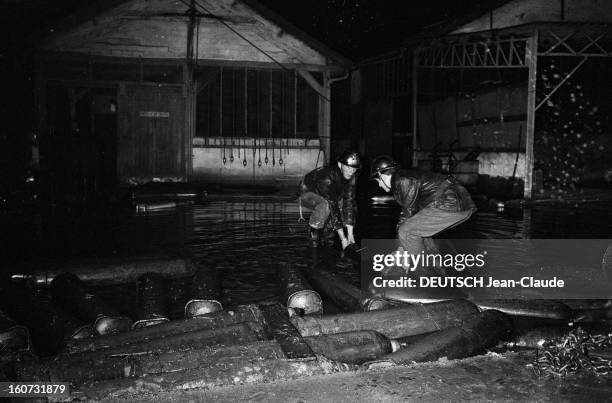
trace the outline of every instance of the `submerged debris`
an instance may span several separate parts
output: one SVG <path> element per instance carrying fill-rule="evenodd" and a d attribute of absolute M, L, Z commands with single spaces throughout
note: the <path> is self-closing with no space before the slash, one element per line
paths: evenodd
<path fill-rule="evenodd" d="M 544 349 L 536 352 L 536 356 L 533 364 L 528 364 L 538 376 L 547 375 L 563 376 L 580 372 L 586 372 L 600 376 L 612 374 L 612 358 L 608 353 L 607 358 L 596 353 L 601 350 L 612 350 L 612 332 L 606 335 L 592 335 L 580 328 L 571 331 L 565 336 L 547 340 L 543 345 Z"/>

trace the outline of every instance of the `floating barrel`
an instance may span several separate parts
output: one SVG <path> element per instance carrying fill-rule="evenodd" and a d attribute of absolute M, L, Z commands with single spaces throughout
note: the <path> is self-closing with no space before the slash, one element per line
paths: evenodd
<path fill-rule="evenodd" d="M 139 377 L 149 374 L 161 374 L 196 368 L 214 363 L 219 363 L 237 359 L 250 360 L 279 359 L 286 358 L 278 342 L 272 341 L 257 341 L 239 345 L 206 347 L 188 350 L 164 352 L 155 354 L 107 355 L 101 356 L 97 354 L 81 355 L 61 355 L 52 359 L 17 363 L 15 367 L 17 378 L 21 380 L 57 382 L 62 382 L 68 379 L 72 384 L 80 384 L 85 382 L 135 377 Z"/>
<path fill-rule="evenodd" d="M 221 297 L 221 283 L 218 272 L 216 267 L 205 268 L 201 266 L 196 272 L 193 278 L 191 289 L 191 299 L 185 304 L 185 317 L 189 318 L 200 315 L 207 314 L 224 310 L 220 301 Z"/>
<path fill-rule="evenodd" d="M 14 322 L 14 321 L 1 310 L 0 311 L 0 351 L 12 350 L 13 351 L 27 351 L 31 350 L 31 341 L 29 332 L 27 328 Z"/>
<path fill-rule="evenodd" d="M 378 332 L 369 330 L 347 332 L 316 336 L 305 337 L 304 339 L 315 353 L 339 362 L 354 364 L 360 364 L 364 362 L 373 360 L 379 357 L 393 352 L 399 350 L 399 344 L 396 340 L 391 340 Z"/>
<path fill-rule="evenodd" d="M 477 307 L 469 301 L 463 300 L 438 302 L 429 304 L 414 304 L 387 310 L 351 313 L 335 315 L 292 317 L 291 321 L 304 337 L 360 330 L 375 330 L 390 338 L 403 337 L 433 331 L 460 324 L 462 320 L 479 312 Z"/>
<path fill-rule="evenodd" d="M 162 391 L 172 391 L 183 392 L 190 389 L 210 389 L 222 386 L 276 382 L 334 373 L 351 369 L 347 364 L 341 364 L 320 357 L 316 358 L 296 359 L 246 360 L 241 358 L 225 362 L 213 363 L 194 369 L 167 373 L 163 376 L 149 375 L 139 378 L 133 378 L 111 381 L 88 383 L 81 385 L 71 393 L 71 398 L 82 400 L 100 400 L 105 398 L 128 397 L 132 394 L 135 398 L 149 392 L 158 393 Z"/>
<path fill-rule="evenodd" d="M 53 354 L 59 351 L 70 340 L 82 339 L 91 337 L 94 333 L 92 326 L 83 322 L 58 308 L 41 301 L 25 288 L 14 285 L 2 287 L 0 291 L 0 305 L 5 313 L 18 322 L 26 326 L 30 331 L 34 344 L 39 354 Z"/>
<path fill-rule="evenodd" d="M 342 310 L 346 312 L 378 310 L 388 308 L 392 305 L 388 301 L 382 298 L 374 296 L 369 296 L 360 289 L 342 280 L 340 277 L 326 271 L 315 269 L 310 269 L 307 273 L 310 281 L 317 290 Z"/>
<path fill-rule="evenodd" d="M 133 321 L 129 318 L 120 314 L 92 291 L 75 275 L 71 273 L 62 273 L 54 278 L 50 286 L 50 291 L 55 301 L 64 309 L 70 312 L 80 319 L 92 323 L 95 330 L 100 335 L 123 332 L 129 330 Z"/>
<path fill-rule="evenodd" d="M 192 318 L 172 321 L 155 326 L 142 328 L 123 333 L 102 336 L 87 340 L 74 341 L 69 343 L 66 349 L 67 353 L 76 353 L 80 352 L 101 350 L 130 344 L 145 345 L 152 340 L 162 337 L 167 337 L 202 330 L 208 330 L 226 327 L 235 324 L 243 322 L 249 322 L 266 323 L 261 311 L 257 305 L 242 305 L 231 311 L 227 310 L 199 316 Z"/>
<path fill-rule="evenodd" d="M 167 309 L 166 296 L 166 286 L 164 278 L 160 275 L 156 273 L 145 273 L 137 280 L 137 292 L 138 296 L 137 307 L 137 321 L 132 325 L 133 329 L 161 324 L 169 321 Z"/>
<path fill-rule="evenodd" d="M 493 309 L 498 310 L 512 316 L 537 318 L 557 320 L 568 320 L 572 318 L 572 310 L 566 305 L 559 302 L 548 300 L 528 300 L 493 299 L 489 300 L 473 300 L 480 310 Z"/>
<path fill-rule="evenodd" d="M 464 358 L 478 353 L 489 347 L 496 345 L 499 340 L 507 336 L 512 330 L 512 323 L 509 317 L 501 312 L 493 310 L 486 310 L 467 319 L 459 325 L 438 331 L 398 351 L 380 358 L 398 364 L 408 364 L 414 362 L 434 361 L 443 357 L 450 359 Z"/>
<path fill-rule="evenodd" d="M 288 309 L 298 310 L 306 314 L 323 313 L 322 301 L 320 296 L 317 292 L 313 290 L 308 282 L 302 274 L 300 269 L 292 265 L 288 264 L 279 266 L 278 273 L 278 283 L 282 297 Z"/>
<path fill-rule="evenodd" d="M 189 259 L 177 258 L 135 258 L 106 258 L 91 260 L 67 262 L 57 267 L 42 271 L 38 271 L 31 274 L 14 274 L 10 277 L 14 280 L 24 279 L 33 282 L 39 286 L 48 286 L 57 275 L 66 272 L 73 273 L 82 281 L 88 284 L 102 285 L 123 284 L 137 281 L 138 277 L 146 273 L 152 272 L 157 273 L 167 278 L 176 278 L 194 274 L 194 265 Z"/>

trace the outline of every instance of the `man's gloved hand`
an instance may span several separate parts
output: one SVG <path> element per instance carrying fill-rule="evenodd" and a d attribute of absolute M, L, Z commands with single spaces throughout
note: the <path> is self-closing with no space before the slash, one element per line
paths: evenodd
<path fill-rule="evenodd" d="M 345 236 L 341 236 L 340 239 L 343 251 L 350 243 L 349 240 Z"/>
<path fill-rule="evenodd" d="M 349 244 L 355 244 L 354 233 L 354 226 L 352 225 L 346 225 L 347 231 L 347 237 Z"/>

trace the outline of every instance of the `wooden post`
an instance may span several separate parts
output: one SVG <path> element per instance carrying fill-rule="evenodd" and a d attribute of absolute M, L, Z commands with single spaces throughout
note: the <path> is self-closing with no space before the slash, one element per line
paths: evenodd
<path fill-rule="evenodd" d="M 526 60 L 529 69 L 528 78 L 527 118 L 526 138 L 525 161 L 524 199 L 532 199 L 533 170 L 534 162 L 534 141 L 536 102 L 537 63 L 538 43 L 538 30 L 534 30 L 533 34 L 528 40 L 526 52 Z"/>
<path fill-rule="evenodd" d="M 323 96 L 319 96 L 320 114 L 320 121 L 322 121 L 322 129 L 319 134 L 321 142 L 321 146 L 325 155 L 325 161 L 328 166 L 331 160 L 331 88 L 329 74 L 328 72 L 323 72 Z"/>
<path fill-rule="evenodd" d="M 418 47 L 412 51 L 412 149 L 412 167 L 416 168 L 418 163 L 417 158 L 417 136 L 418 124 L 417 120 L 418 108 L 418 74 L 417 76 L 418 68 Z"/>
<path fill-rule="evenodd" d="M 331 96 L 331 88 L 329 75 L 328 71 L 323 73 L 323 86 L 312 76 L 310 72 L 302 70 L 298 70 L 299 75 L 319 94 L 319 118 L 318 133 L 320 141 L 320 147 L 323 151 L 325 155 L 325 163 L 329 165 L 331 148 L 330 135 Z"/>

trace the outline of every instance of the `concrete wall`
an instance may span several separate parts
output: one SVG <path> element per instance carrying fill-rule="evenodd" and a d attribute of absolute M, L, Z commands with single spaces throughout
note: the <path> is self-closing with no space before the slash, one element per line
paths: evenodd
<path fill-rule="evenodd" d="M 304 175 L 318 166 L 322 166 L 325 160 L 323 152 L 319 149 L 319 140 L 289 139 L 289 149 L 287 149 L 287 139 L 277 139 L 274 154 L 275 165 L 272 165 L 272 150 L 270 141 L 268 148 L 268 164 L 265 164 L 265 148 L 263 142 L 259 148 L 253 145 L 253 139 L 246 139 L 246 149 L 243 144 L 244 139 L 233 139 L 236 145 L 240 142 L 240 159 L 235 145 L 233 149 L 234 161 L 230 163 L 230 156 L 229 139 L 226 139 L 226 145 L 225 149 L 226 163 L 223 165 L 223 138 L 195 138 L 193 146 L 193 172 L 191 181 L 196 182 L 269 185 L 280 186 L 296 186 Z M 244 152 L 245 148 L 247 164 L 243 165 Z M 262 166 L 258 166 L 261 151 Z M 279 157 L 283 162 L 281 166 L 279 163 Z"/>
<path fill-rule="evenodd" d="M 514 152 L 483 152 L 478 156 L 479 166 L 479 175 L 487 175 L 491 177 L 507 179 L 511 178 L 514 168 L 517 154 Z M 520 151 L 516 171 L 515 178 L 524 178 L 525 174 L 525 153 Z M 429 152 L 421 152 L 417 152 L 417 160 L 428 159 Z M 455 152 L 454 154 L 457 159 L 460 160 L 468 153 L 462 152 Z"/>

